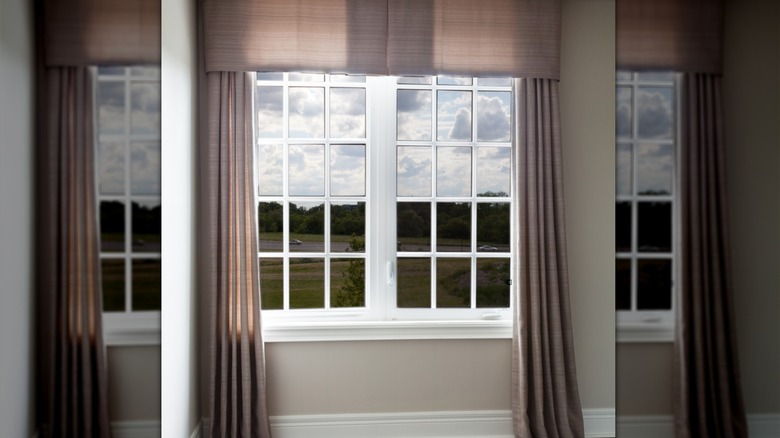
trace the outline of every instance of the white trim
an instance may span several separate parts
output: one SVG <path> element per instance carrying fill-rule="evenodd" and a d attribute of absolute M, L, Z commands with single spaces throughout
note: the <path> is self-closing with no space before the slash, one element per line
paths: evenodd
<path fill-rule="evenodd" d="M 381 340 L 418 339 L 510 339 L 512 335 L 512 324 L 511 320 L 491 321 L 480 321 L 368 321 L 338 322 L 307 322 L 265 324 L 263 328 L 263 338 L 265 342 L 291 342 Z"/>
<path fill-rule="evenodd" d="M 508 438 L 513 436 L 512 427 L 511 410 L 493 410 L 489 411 L 460 411 L 424 412 L 314 415 L 270 416 L 272 432 L 275 438 L 333 437 L 346 438 L 361 438 L 369 436 L 373 438 L 386 438 L 403 436 L 407 438 L 440 437 Z M 585 422 L 585 436 L 591 438 L 615 437 L 614 409 L 587 409 L 583 411 Z"/>
<path fill-rule="evenodd" d="M 616 333 L 616 341 L 619 343 L 663 343 L 674 342 L 675 334 L 675 329 L 673 324 L 645 324 L 641 323 L 633 324 L 622 324 L 618 321 Z"/>
<path fill-rule="evenodd" d="M 674 421 L 673 416 L 667 415 L 651 415 L 646 416 L 621 416 L 617 418 L 617 428 L 618 436 L 624 436 L 634 438 L 671 438 L 674 434 Z M 751 414 L 747 415 L 748 427 L 750 438 L 777 438 L 780 434 L 780 413 L 774 414 Z"/>
<path fill-rule="evenodd" d="M 160 312 L 103 312 L 103 327 L 104 345 L 111 346 L 150 345 L 161 345 L 161 317 Z"/>
<path fill-rule="evenodd" d="M 111 423 L 112 432 L 113 438 L 156 438 L 161 436 L 161 422 L 159 421 L 116 421 Z"/>

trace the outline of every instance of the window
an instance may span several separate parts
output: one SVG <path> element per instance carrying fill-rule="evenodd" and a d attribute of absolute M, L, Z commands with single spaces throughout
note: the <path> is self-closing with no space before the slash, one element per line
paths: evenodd
<path fill-rule="evenodd" d="M 511 219 L 511 101 L 510 80 L 432 77 L 382 77 L 289 73 L 258 73 L 255 100 L 256 173 L 260 270 L 263 316 L 271 326 L 279 322 L 368 321 L 406 320 L 411 321 L 509 319 L 504 312 L 510 307 L 511 237 L 513 230 Z"/>
<path fill-rule="evenodd" d="M 129 330 L 148 334 L 157 330 L 155 339 L 159 338 L 159 325 L 161 274 L 160 117 L 160 70 L 155 67 L 98 67 L 95 87 L 96 105 L 96 171 L 101 235 L 100 254 L 106 343 L 131 342 L 139 336 L 126 336 Z M 143 337 L 139 342 L 147 343 L 153 341 Z"/>
<path fill-rule="evenodd" d="M 660 72 L 617 72 L 616 102 L 616 303 L 619 340 L 671 340 L 673 335 L 675 300 L 675 280 L 677 276 L 678 243 L 677 160 L 677 79 L 674 73 Z"/>

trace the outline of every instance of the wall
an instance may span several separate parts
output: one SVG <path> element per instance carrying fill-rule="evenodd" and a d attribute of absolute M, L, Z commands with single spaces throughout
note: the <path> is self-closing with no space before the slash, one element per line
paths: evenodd
<path fill-rule="evenodd" d="M 34 338 L 32 261 L 33 255 L 33 157 L 34 47 L 32 27 L 32 2 L 25 0 L 0 0 L 0 352 L 0 427 L 0 436 L 29 437 L 34 431 L 33 342 Z"/>
<path fill-rule="evenodd" d="M 160 379 L 161 369 L 160 346 L 130 346 L 114 347 L 108 346 L 107 351 L 109 417 L 112 422 L 116 422 L 160 420 L 161 416 Z"/>
<path fill-rule="evenodd" d="M 579 384 L 583 408 L 614 408 L 614 265 L 612 261 L 614 244 L 614 0 L 569 0 L 563 2 L 563 78 L 561 84 L 562 127 L 565 146 L 564 156 L 565 196 L 569 244 L 569 264 Z M 400 341 L 268 344 L 266 348 L 268 366 L 267 373 L 270 414 L 287 415 L 333 413 L 510 409 L 510 340 L 432 340 L 428 341 Z"/>

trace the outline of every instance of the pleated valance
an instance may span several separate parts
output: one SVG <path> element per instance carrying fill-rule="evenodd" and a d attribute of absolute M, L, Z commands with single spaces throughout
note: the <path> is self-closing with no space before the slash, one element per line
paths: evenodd
<path fill-rule="evenodd" d="M 617 53 L 617 68 L 637 70 L 671 70 L 695 73 L 712 73 L 717 74 L 722 72 L 723 10 L 723 0 L 618 0 L 616 5 Z"/>
<path fill-rule="evenodd" d="M 496 76 L 531 77 L 559 79 L 559 69 L 561 4 L 557 0 L 410 0 L 203 0 L 203 11 L 205 63 L 207 71 L 310 71 L 367 74 L 456 74 L 478 76 Z"/>
<path fill-rule="evenodd" d="M 43 0 L 43 7 L 46 66 L 126 65 L 135 64 L 159 64 L 160 60 L 161 5 L 160 0 Z"/>

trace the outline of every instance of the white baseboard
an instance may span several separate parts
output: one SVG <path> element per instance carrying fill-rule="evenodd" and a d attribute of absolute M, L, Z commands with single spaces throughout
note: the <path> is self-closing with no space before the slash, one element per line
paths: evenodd
<path fill-rule="evenodd" d="M 161 421 L 116 421 L 111 423 L 112 432 L 113 438 L 161 438 Z"/>
<path fill-rule="evenodd" d="M 644 438 L 672 438 L 674 435 L 674 421 L 672 416 L 621 416 L 617 418 L 617 437 Z M 747 417 L 749 433 L 749 438 L 775 438 L 780 437 L 780 414 L 749 414 Z"/>
<path fill-rule="evenodd" d="M 394 413 L 349 414 L 277 416 L 270 418 L 272 433 L 275 438 L 305 438 L 316 437 L 361 438 L 369 436 L 373 438 L 393 438 L 401 436 L 411 438 L 453 437 L 464 438 L 513 438 L 511 415 L 510 411 L 461 411 Z M 594 409 L 584 411 L 586 438 L 607 438 L 615 436 L 614 409 Z"/>

